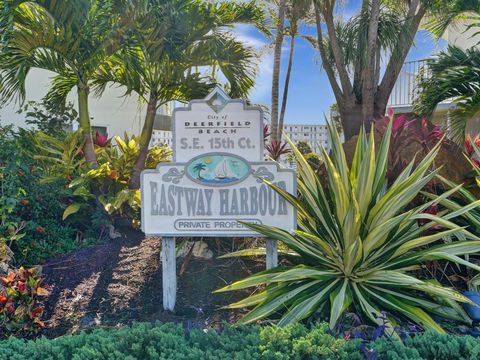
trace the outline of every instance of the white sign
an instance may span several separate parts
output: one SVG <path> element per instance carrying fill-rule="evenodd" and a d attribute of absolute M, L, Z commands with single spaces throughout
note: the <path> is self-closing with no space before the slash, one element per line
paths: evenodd
<path fill-rule="evenodd" d="M 188 107 L 175 110 L 173 116 L 173 143 L 174 163 L 159 164 L 155 170 L 142 171 L 141 184 L 142 205 L 141 212 L 142 229 L 147 235 L 162 235 L 162 263 L 163 309 L 173 311 L 176 299 L 176 267 L 175 236 L 210 237 L 259 236 L 244 226 L 238 221 L 274 226 L 289 231 L 296 228 L 296 214 L 294 208 L 261 179 L 267 180 L 292 194 L 296 193 L 296 173 L 290 169 L 281 169 L 277 163 L 263 161 L 264 142 L 263 131 L 263 114 L 261 109 L 247 106 L 243 100 L 232 100 L 218 87 L 204 100 L 191 101 Z M 269 269 L 278 265 L 277 245 L 274 240 L 266 239 L 266 264 Z"/>
<path fill-rule="evenodd" d="M 220 152 L 227 152 L 231 154 L 238 155 L 249 161 L 263 161 L 264 152 L 263 129 L 263 111 L 257 107 L 249 107 L 241 100 L 230 100 L 222 90 L 217 89 L 204 100 L 191 101 L 188 107 L 175 109 L 173 113 L 173 133 L 174 161 L 179 162 L 188 162 L 194 156 L 201 153 Z"/>
<path fill-rule="evenodd" d="M 142 230 L 149 235 L 160 235 L 166 237 L 191 236 L 253 236 L 258 235 L 242 225 L 239 221 L 275 226 L 289 231 L 296 228 L 296 216 L 294 207 L 260 179 L 266 179 L 292 194 L 296 192 L 296 173 L 290 169 L 281 169 L 277 163 L 270 161 L 263 161 L 264 141 L 263 134 L 263 115 L 261 109 L 248 107 L 243 100 L 231 100 L 221 89 L 216 89 L 204 100 L 191 101 L 187 108 L 175 109 L 173 120 L 173 148 L 175 163 L 162 163 L 154 170 L 147 170 L 142 173 Z"/>
<path fill-rule="evenodd" d="M 159 234 L 163 236 L 259 236 L 237 221 L 262 224 L 278 227 L 289 231 L 296 228 L 295 214 L 292 206 L 260 178 L 267 179 L 290 193 L 295 193 L 295 175 L 292 170 L 279 168 L 275 162 L 246 163 L 239 157 L 228 155 L 206 154 L 184 164 L 162 164 L 155 170 L 144 172 L 142 180 L 142 221 L 143 231 L 148 235 Z M 233 167 L 237 167 L 235 174 L 245 173 L 234 186 L 222 186 L 220 182 L 210 181 L 217 171 L 223 171 L 224 165 L 227 173 L 229 167 Z"/>

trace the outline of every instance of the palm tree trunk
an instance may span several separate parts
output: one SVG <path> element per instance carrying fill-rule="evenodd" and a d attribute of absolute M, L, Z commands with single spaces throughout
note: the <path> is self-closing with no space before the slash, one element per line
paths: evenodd
<path fill-rule="evenodd" d="M 274 57 L 274 62 L 272 80 L 272 88 L 271 111 L 271 140 L 274 141 L 278 140 L 278 113 L 279 91 L 280 66 L 281 60 L 281 53 L 283 42 L 283 32 L 284 28 L 285 14 L 286 0 L 281 0 L 279 6 L 279 16 L 276 36 L 275 40 Z"/>
<path fill-rule="evenodd" d="M 148 147 L 150 143 L 157 109 L 157 99 L 154 95 L 150 95 L 145 118 L 144 126 L 143 126 L 140 138 L 140 148 L 138 156 L 133 168 L 130 182 L 129 187 L 131 189 L 140 189 L 140 179 L 141 173 L 145 167 L 145 162 L 147 158 L 148 154 Z"/>
<path fill-rule="evenodd" d="M 95 152 L 93 141 L 88 105 L 89 87 L 82 84 L 77 85 L 78 95 L 79 119 L 80 127 L 84 133 L 85 139 L 84 148 L 83 148 L 85 156 L 87 162 L 91 168 L 97 168 L 98 164 Z"/>
<path fill-rule="evenodd" d="M 278 132 L 278 140 L 281 141 L 283 132 L 284 120 L 286 109 L 287 102 L 288 98 L 289 85 L 293 63 L 293 59 L 295 43 L 295 38 L 296 30 L 292 30 L 291 35 L 291 41 L 290 46 L 289 59 L 286 76 L 284 87 L 282 103 L 279 121 Z M 295 27 L 291 24 L 292 29 Z"/>

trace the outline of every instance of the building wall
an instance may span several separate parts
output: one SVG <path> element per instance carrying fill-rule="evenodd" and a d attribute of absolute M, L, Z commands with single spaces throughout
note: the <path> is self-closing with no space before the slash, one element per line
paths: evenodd
<path fill-rule="evenodd" d="M 298 143 L 299 141 L 303 141 L 307 142 L 315 153 L 320 153 L 322 145 L 327 151 L 330 151 L 330 142 L 326 125 L 295 124 L 288 124 L 284 126 L 284 131 L 287 135 L 294 143 Z"/>
<path fill-rule="evenodd" d="M 152 147 L 156 145 L 167 145 L 171 148 L 172 148 L 173 142 L 173 135 L 172 131 L 164 130 L 153 130 L 151 141 L 149 146 Z"/>
<path fill-rule="evenodd" d="M 143 125 L 145 110 L 145 106 L 139 102 L 136 96 L 123 97 L 124 89 L 116 87 L 112 87 L 107 89 L 101 98 L 95 98 L 93 94 L 90 95 L 89 110 L 93 127 L 105 128 L 109 136 L 123 136 L 125 131 L 130 135 L 135 134 L 139 134 Z M 33 69 L 27 78 L 26 95 L 27 101 L 39 101 L 47 94 L 50 78 L 55 74 L 43 70 Z M 0 110 L 0 122 L 2 125 L 13 124 L 19 127 L 26 127 L 23 113 L 18 115 L 19 103 L 13 103 L 1 109 Z M 69 101 L 73 102 L 78 110 L 76 93 L 74 90 L 69 97 Z"/>

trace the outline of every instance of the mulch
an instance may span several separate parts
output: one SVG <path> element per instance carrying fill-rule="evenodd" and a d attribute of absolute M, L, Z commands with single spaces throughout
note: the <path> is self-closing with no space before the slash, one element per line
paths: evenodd
<path fill-rule="evenodd" d="M 189 327 L 220 327 L 224 321 L 232 323 L 240 318 L 244 310 L 234 311 L 219 309 L 223 306 L 247 296 L 250 291 L 216 294 L 211 292 L 231 282 L 265 269 L 264 259 L 217 259 L 217 255 L 224 253 L 238 246 L 242 240 L 216 239 L 206 240 L 214 254 L 213 260 L 203 260 L 192 257 L 187 263 L 182 264 L 183 259 L 177 259 L 177 275 L 183 264 L 184 271 L 177 279 L 178 292 L 175 312 L 164 311 L 162 304 L 162 272 L 160 258 L 161 239 L 157 237 L 146 237 L 140 232 L 127 230 L 122 238 L 111 240 L 103 244 L 52 258 L 43 267 L 44 281 L 52 287 L 51 292 L 45 304 L 46 309 L 43 319 L 46 325 L 42 333 L 48 337 L 55 337 L 67 334 L 72 334 L 84 329 L 103 327 L 108 328 L 120 327 L 135 322 L 152 322 L 157 321 L 182 323 Z"/>

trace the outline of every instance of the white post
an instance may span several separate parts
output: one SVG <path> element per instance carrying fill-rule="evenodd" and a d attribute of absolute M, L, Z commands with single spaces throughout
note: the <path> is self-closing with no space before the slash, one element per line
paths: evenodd
<path fill-rule="evenodd" d="M 174 237 L 163 237 L 162 240 L 161 259 L 162 263 L 162 272 L 163 294 L 163 306 L 164 310 L 173 311 L 175 306 L 176 298 L 177 279 L 176 278 L 176 262 L 175 239 Z"/>
<path fill-rule="evenodd" d="M 278 245 L 276 240 L 271 239 L 267 239 L 266 242 L 266 270 L 274 268 L 278 266 Z"/>

